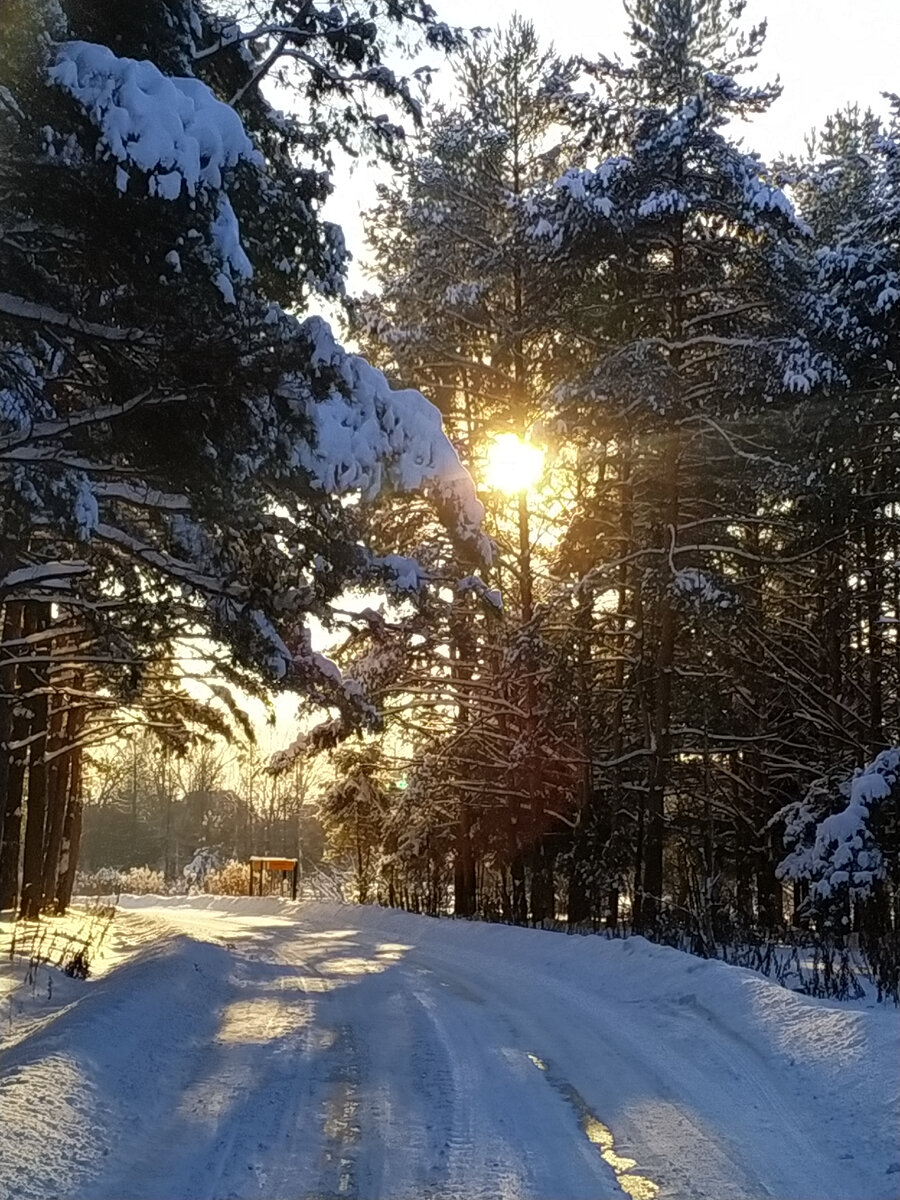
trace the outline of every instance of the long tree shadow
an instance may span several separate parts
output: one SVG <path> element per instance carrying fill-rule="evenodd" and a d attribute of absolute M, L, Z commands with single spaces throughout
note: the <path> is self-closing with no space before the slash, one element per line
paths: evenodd
<path fill-rule="evenodd" d="M 156 1060 L 154 1093 L 144 1097 L 136 1126 L 111 1136 L 106 1168 L 69 1193 L 90 1200 L 102 1197 L 139 1200 L 229 1196 L 344 1195 L 356 1193 L 353 1146 L 359 1138 L 359 1058 L 365 1051 L 353 1039 L 359 1015 L 389 1005 L 400 984 L 389 978 L 405 948 L 391 945 L 371 956 L 348 929 L 327 937 L 310 936 L 297 946 L 297 926 L 256 928 L 227 947 L 207 946 L 223 985 L 217 1004 L 206 1013 L 193 1008 L 190 1022 L 172 1021 L 163 1046 L 154 1045 L 135 1029 L 131 1038 L 133 1055 Z M 84 1062 L 93 1079 L 98 1109 L 113 1109 L 127 1082 L 118 1070 L 107 1071 L 103 1062 Z M 133 1018 L 133 1008 L 117 1000 L 127 981 L 120 977 L 113 993 L 112 1023 Z M 147 962 L 130 971 L 128 991 L 142 986 L 158 964 Z M 294 961 L 283 960 L 291 942 Z M 60 1028 L 59 1037 L 64 1043 L 70 1030 Z M 183 985 L 189 992 L 196 983 L 189 978 Z"/>

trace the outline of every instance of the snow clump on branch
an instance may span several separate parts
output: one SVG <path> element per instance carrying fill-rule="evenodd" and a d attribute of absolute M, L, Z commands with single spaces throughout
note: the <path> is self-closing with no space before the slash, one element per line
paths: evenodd
<path fill-rule="evenodd" d="M 491 562 L 492 546 L 480 527 L 485 513 L 472 479 L 461 463 L 444 430 L 440 411 L 416 390 L 392 390 L 384 375 L 360 357 L 347 354 L 335 340 L 328 324 L 319 317 L 310 317 L 301 326 L 312 344 L 311 367 L 334 370 L 345 388 L 331 387 L 325 396 L 315 396 L 300 386 L 298 399 L 306 398 L 307 414 L 314 432 L 312 443 L 298 447 L 299 462 L 323 490 L 337 494 L 359 492 L 368 501 L 387 489 L 406 492 L 421 490 L 430 493 L 449 528 L 484 562 Z M 291 381 L 285 381 L 285 390 L 290 390 Z"/>
<path fill-rule="evenodd" d="M 49 73 L 50 79 L 80 103 L 101 134 L 100 146 L 112 159 L 151 175 L 150 194 L 176 200 L 184 186 L 191 197 L 201 188 L 222 190 L 226 171 L 242 160 L 264 169 L 264 159 L 247 134 L 239 115 L 197 78 L 165 76 L 152 62 L 118 57 L 105 46 L 78 41 L 61 44 Z M 119 179 L 120 190 L 127 190 L 128 177 Z"/>
<path fill-rule="evenodd" d="M 249 279 L 254 270 L 241 244 L 237 218 L 226 192 L 225 175 L 242 161 L 263 170 L 266 162 L 249 137 L 238 114 L 197 78 L 165 76 L 152 62 L 117 57 L 108 47 L 76 40 L 61 45 L 48 72 L 50 79 L 78 102 L 99 131 L 98 153 L 117 161 L 116 185 L 123 193 L 130 185 L 129 166 L 147 175 L 148 195 L 175 202 L 185 190 L 191 198 L 202 192 L 213 196 L 216 212 L 209 231 L 223 268 L 214 280 L 228 303 L 235 303 L 231 273 Z"/>

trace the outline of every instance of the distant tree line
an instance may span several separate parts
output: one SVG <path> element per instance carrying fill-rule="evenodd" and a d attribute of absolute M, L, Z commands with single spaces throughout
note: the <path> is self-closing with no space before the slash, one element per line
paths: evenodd
<path fill-rule="evenodd" d="M 86 783 L 80 868 L 88 873 L 106 867 L 124 869 L 147 866 L 160 873 L 169 884 L 184 883 L 184 869 L 201 849 L 222 863 L 235 858 L 246 863 L 251 855 L 267 853 L 298 858 L 306 869 L 316 866 L 324 852 L 324 832 L 313 813 L 311 788 L 300 763 L 293 771 L 275 775 L 267 770 L 265 757 L 252 749 L 238 755 L 204 744 L 180 759 L 175 759 L 147 733 L 108 747 L 93 759 Z"/>

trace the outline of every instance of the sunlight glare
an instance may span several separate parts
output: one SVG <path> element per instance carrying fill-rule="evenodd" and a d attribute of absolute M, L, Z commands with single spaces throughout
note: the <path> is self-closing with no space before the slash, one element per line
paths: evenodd
<path fill-rule="evenodd" d="M 527 491 L 539 481 L 543 473 L 544 452 L 535 445 L 523 441 L 513 433 L 504 433 L 495 438 L 487 453 L 486 483 L 491 488 L 511 494 Z"/>

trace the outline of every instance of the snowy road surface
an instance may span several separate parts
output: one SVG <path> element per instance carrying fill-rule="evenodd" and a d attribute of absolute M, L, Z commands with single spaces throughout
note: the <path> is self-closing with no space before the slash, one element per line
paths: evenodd
<path fill-rule="evenodd" d="M 214 898 L 163 901 L 131 899 L 115 923 L 116 959 L 102 976 L 55 996 L 53 1013 L 6 1038 L 0 1074 L 0 1196 L 14 1200 L 197 1200 L 313 1198 L 587 1200 L 622 1197 L 692 1200 L 888 1200 L 900 1192 L 898 1113 L 898 1019 L 895 1011 L 856 1011 L 794 995 L 749 972 L 699 960 L 635 939 L 623 942 L 425 919 L 373 908 Z"/>

